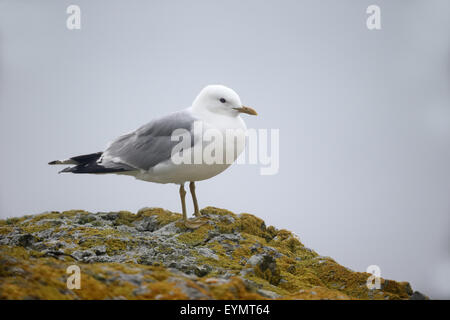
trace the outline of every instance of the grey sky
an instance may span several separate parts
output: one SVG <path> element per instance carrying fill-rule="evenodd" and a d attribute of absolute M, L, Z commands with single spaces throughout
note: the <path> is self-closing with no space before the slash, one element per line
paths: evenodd
<path fill-rule="evenodd" d="M 147 122 L 153 118 L 188 106 L 202 87 L 212 83 L 226 84 L 236 90 L 244 103 L 256 108 L 260 116 L 244 118 L 249 128 L 280 128 L 280 173 L 274 176 L 260 176 L 258 166 L 239 165 L 208 181 L 198 183 L 197 190 L 201 208 L 210 205 L 255 214 L 270 224 L 295 231 L 306 245 L 354 270 L 363 271 L 370 265 L 379 265 L 383 277 L 412 282 L 413 288 L 435 297 L 450 297 L 450 62 L 450 1 L 314 1 L 99 1 L 42 1 L 0 0 L 0 132 L 2 177 L 0 181 L 0 218 L 56 210 L 81 209 L 93 211 L 135 210 L 147 206 L 157 206 L 180 212 L 176 186 L 152 184 L 120 176 L 58 175 L 55 167 L 46 166 L 50 160 L 102 150 L 110 140 Z M 82 30 L 70 31 L 66 28 L 66 7 L 77 3 L 82 9 Z M 381 6 L 382 31 L 369 31 L 366 27 L 366 7 L 372 4 Z"/>

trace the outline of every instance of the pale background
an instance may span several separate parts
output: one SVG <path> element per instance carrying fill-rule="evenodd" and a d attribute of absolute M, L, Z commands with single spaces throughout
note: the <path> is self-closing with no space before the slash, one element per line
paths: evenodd
<path fill-rule="evenodd" d="M 450 298 L 450 62 L 450 1 L 330 1 L 205 1 L 113 1 L 63 0 L 43 1 L 0 0 L 0 144 L 1 148 L 0 219 L 51 210 L 84 209 L 92 211 L 135 210 L 147 206 L 157 206 L 180 212 L 177 187 L 147 183 L 117 176 L 57 175 L 57 168 L 46 165 L 51 160 L 102 150 L 110 139 L 135 128 L 153 118 L 188 106 L 202 87 L 212 83 L 221 83 L 236 89 L 244 103 L 255 108 L 261 116 L 244 118 L 250 128 L 280 128 L 280 173 L 273 176 L 260 176 L 258 166 L 243 165 L 235 166 L 213 179 L 197 184 L 201 207 L 210 205 L 255 214 L 270 224 L 295 231 L 306 245 L 354 270 L 363 271 L 372 263 L 380 266 L 383 277 L 411 281 L 413 288 L 436 298 Z M 82 30 L 70 32 L 66 27 L 66 9 L 69 4 L 78 4 L 82 11 Z M 372 4 L 381 6 L 382 31 L 369 31 L 366 27 L 366 7 Z"/>

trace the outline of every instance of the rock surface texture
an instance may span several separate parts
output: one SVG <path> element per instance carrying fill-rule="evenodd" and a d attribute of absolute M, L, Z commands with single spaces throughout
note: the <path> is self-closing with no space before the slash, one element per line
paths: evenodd
<path fill-rule="evenodd" d="M 381 279 L 381 289 L 369 290 L 366 285 L 369 274 L 352 271 L 336 263 L 332 258 L 321 256 L 303 245 L 293 233 L 266 226 L 262 220 L 250 214 L 235 214 L 226 210 L 209 207 L 201 211 L 209 221 L 196 230 L 186 229 L 180 221 L 181 215 L 157 208 L 143 208 L 136 214 L 125 212 L 91 213 L 78 210 L 45 213 L 37 215 L 0 220 L 0 299 L 408 299 L 426 296 L 412 290 L 409 283 Z M 68 289 L 67 282 L 72 274 L 66 269 L 73 265 L 79 266 L 81 273 L 79 289 Z"/>

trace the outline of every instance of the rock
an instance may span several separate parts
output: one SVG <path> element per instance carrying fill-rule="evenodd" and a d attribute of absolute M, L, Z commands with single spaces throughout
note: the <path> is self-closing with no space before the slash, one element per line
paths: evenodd
<path fill-rule="evenodd" d="M 240 234 L 217 234 L 219 235 L 215 236 L 208 241 L 209 242 L 214 242 L 225 243 L 225 241 L 236 242 L 238 242 L 243 239 L 242 238 Z"/>
<path fill-rule="evenodd" d="M 89 223 L 90 223 L 96 220 L 95 216 L 93 214 L 89 214 L 87 215 L 80 215 L 79 219 L 77 221 L 78 224 L 83 225 Z"/>
<path fill-rule="evenodd" d="M 208 265 L 204 265 L 194 268 L 194 273 L 199 277 L 203 277 L 210 273 L 212 270 L 212 268 Z"/>
<path fill-rule="evenodd" d="M 248 269 L 243 269 L 240 271 L 240 275 L 244 277 L 250 274 L 254 274 L 254 269 L 252 268 L 246 268 Z"/>
<path fill-rule="evenodd" d="M 36 233 L 35 237 L 39 239 L 47 239 L 51 238 L 53 232 L 53 228 L 50 228 Z"/>
<path fill-rule="evenodd" d="M 82 251 L 80 250 L 76 250 L 71 254 L 76 260 L 80 261 L 87 260 L 86 258 L 87 258 L 94 255 L 94 252 L 90 250 L 86 250 Z"/>
<path fill-rule="evenodd" d="M 19 246 L 26 247 L 24 248 L 32 246 L 37 240 L 37 238 L 30 234 L 23 234 L 14 238 L 13 243 Z"/>
<path fill-rule="evenodd" d="M 219 260 L 219 258 L 211 249 L 202 247 L 197 250 L 198 253 L 207 258 L 211 258 L 215 260 Z"/>
<path fill-rule="evenodd" d="M 412 291 L 409 283 L 383 279 L 381 290 L 369 291 L 365 285 L 368 274 L 363 272 L 355 272 L 340 265 L 331 258 L 322 256 L 305 247 L 295 235 L 286 230 L 279 230 L 271 226 L 267 227 L 264 221 L 248 213 L 238 215 L 226 210 L 210 207 L 200 210 L 208 222 L 194 230 L 186 228 L 180 223 L 181 215 L 159 208 L 146 208 L 139 210 L 136 214 L 124 211 L 91 213 L 77 210 L 61 212 L 51 212 L 0 221 L 0 299 L 240 299 L 428 299 L 422 293 Z M 67 266 L 79 265 L 81 273 L 81 287 L 87 289 L 69 290 L 66 285 Z"/>
<path fill-rule="evenodd" d="M 132 294 L 136 296 L 143 295 L 144 295 L 150 292 L 146 287 L 142 286 L 138 288 L 134 290 L 133 290 Z"/>
<path fill-rule="evenodd" d="M 100 216 L 104 219 L 109 221 L 113 221 L 117 219 L 119 216 L 120 215 L 116 212 L 111 212 L 109 213 L 105 213 L 107 214 Z"/>
<path fill-rule="evenodd" d="M 429 297 L 425 295 L 418 291 L 416 291 L 411 295 L 410 300 L 429 300 Z"/>
<path fill-rule="evenodd" d="M 249 258 L 247 262 L 250 265 L 255 266 L 260 264 L 263 260 L 263 255 L 259 254 L 258 255 L 254 255 Z"/>
<path fill-rule="evenodd" d="M 131 233 L 131 234 L 135 233 L 136 229 L 132 227 L 124 225 L 120 225 L 116 227 L 117 230 L 124 233 Z"/>
<path fill-rule="evenodd" d="M 271 284 L 276 285 L 280 282 L 281 278 L 279 269 L 274 258 L 270 255 L 266 254 L 258 254 L 250 257 L 250 258 L 246 263 L 254 267 L 255 273 L 261 277 L 267 279 Z"/>
<path fill-rule="evenodd" d="M 96 255 L 102 255 L 106 254 L 107 249 L 105 245 L 98 245 L 100 246 L 96 246 L 91 249 L 95 252 Z"/>
<path fill-rule="evenodd" d="M 148 231 L 152 232 L 158 229 L 159 225 L 158 221 L 156 216 L 152 216 L 150 217 L 146 217 L 143 219 L 135 223 L 136 227 L 136 230 L 143 232 L 144 231 Z"/>
<path fill-rule="evenodd" d="M 257 263 L 255 267 L 255 273 L 261 277 L 262 278 L 267 280 L 270 284 L 275 285 L 275 286 L 279 284 L 281 279 L 281 275 L 279 267 L 278 267 L 275 259 L 270 255 L 265 254 L 262 257 Z"/>
<path fill-rule="evenodd" d="M 175 222 L 173 222 L 157 230 L 158 231 L 153 232 L 154 235 L 159 236 L 157 235 L 164 236 L 172 236 L 178 233 L 179 232 L 179 228 L 177 227 Z"/>
<path fill-rule="evenodd" d="M 274 292 L 268 290 L 260 289 L 256 291 L 258 293 L 264 297 L 271 299 L 276 299 L 281 297 L 280 295 Z"/>
<path fill-rule="evenodd" d="M 141 284 L 143 279 L 143 275 L 138 273 L 139 274 L 133 274 L 119 273 L 118 277 L 116 279 L 123 282 L 127 282 L 132 284 L 138 287 L 140 287 Z"/>
<path fill-rule="evenodd" d="M 24 276 L 28 273 L 21 268 L 19 267 L 13 267 L 9 269 L 9 272 L 14 275 L 19 276 Z"/>
<path fill-rule="evenodd" d="M 201 288 L 199 288 L 191 285 L 190 286 L 188 281 L 182 280 L 178 278 L 171 278 L 167 281 L 174 283 L 176 288 L 180 288 L 182 292 L 191 299 L 211 299 L 208 295 L 203 292 L 202 292 Z"/>

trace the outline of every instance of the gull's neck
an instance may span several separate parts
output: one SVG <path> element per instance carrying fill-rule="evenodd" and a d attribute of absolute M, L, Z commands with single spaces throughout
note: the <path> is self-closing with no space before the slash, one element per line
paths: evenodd
<path fill-rule="evenodd" d="M 218 129 L 246 129 L 246 125 L 242 118 L 238 115 L 236 116 L 232 116 L 228 114 L 224 114 L 212 112 L 205 108 L 200 108 L 193 106 L 188 109 L 191 114 L 200 120 Z"/>

